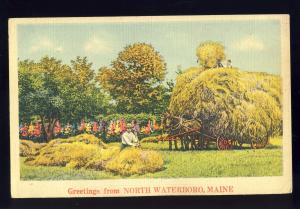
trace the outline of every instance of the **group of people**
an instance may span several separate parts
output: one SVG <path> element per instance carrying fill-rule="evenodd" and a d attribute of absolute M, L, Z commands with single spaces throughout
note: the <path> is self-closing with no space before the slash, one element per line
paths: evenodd
<path fill-rule="evenodd" d="M 74 123 L 74 124 L 67 123 L 65 124 L 61 124 L 60 121 L 56 121 L 53 128 L 54 137 L 59 138 L 57 137 L 64 138 L 68 137 L 82 133 L 86 133 L 93 134 L 99 136 L 103 139 L 112 138 L 114 137 L 119 139 L 127 130 L 130 130 L 137 138 L 139 134 L 148 135 L 155 131 L 159 130 L 161 128 L 155 120 L 148 119 L 147 124 L 141 128 L 137 120 L 134 120 L 130 123 L 126 123 L 125 119 L 121 118 L 120 120 L 113 120 L 109 122 L 109 126 L 106 121 L 102 120 L 98 121 L 87 121 L 83 120 L 78 124 Z M 29 124 L 25 123 L 21 123 L 19 129 L 20 138 L 27 139 L 37 139 L 42 137 L 42 125 L 40 121 L 36 121 Z"/>
<path fill-rule="evenodd" d="M 37 122 L 33 123 L 31 122 L 28 126 L 27 123 L 21 124 L 19 128 L 20 138 L 36 138 L 40 137 L 42 133 L 41 128 L 41 123 Z"/>

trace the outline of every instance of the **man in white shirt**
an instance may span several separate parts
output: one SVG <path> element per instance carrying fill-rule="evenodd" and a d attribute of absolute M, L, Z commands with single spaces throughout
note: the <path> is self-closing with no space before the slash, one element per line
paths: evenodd
<path fill-rule="evenodd" d="M 137 137 L 133 132 L 133 128 L 132 124 L 127 124 L 126 128 L 128 129 L 121 135 L 122 144 L 121 145 L 121 150 L 129 146 L 133 146 L 135 147 L 139 146 L 139 141 Z"/>

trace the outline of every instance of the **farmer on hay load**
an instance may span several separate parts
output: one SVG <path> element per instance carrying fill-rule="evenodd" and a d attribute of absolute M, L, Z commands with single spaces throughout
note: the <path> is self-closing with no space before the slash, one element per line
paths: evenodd
<path fill-rule="evenodd" d="M 128 123 L 130 124 L 125 125 L 127 126 L 127 130 L 121 135 L 122 144 L 121 142 L 121 150 L 129 146 L 133 146 L 135 147 L 139 146 L 139 141 L 137 137 L 133 132 L 133 128 L 132 124 Z"/>

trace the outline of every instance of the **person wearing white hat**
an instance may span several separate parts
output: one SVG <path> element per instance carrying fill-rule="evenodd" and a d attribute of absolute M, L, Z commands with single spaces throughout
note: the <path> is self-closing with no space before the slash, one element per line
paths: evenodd
<path fill-rule="evenodd" d="M 139 141 L 137 137 L 133 132 L 133 128 L 132 123 L 131 125 L 130 123 L 126 125 L 126 129 L 127 128 L 125 132 L 121 135 L 121 142 L 122 140 L 121 146 L 121 150 L 127 147 L 132 146 L 136 147 L 139 146 Z"/>

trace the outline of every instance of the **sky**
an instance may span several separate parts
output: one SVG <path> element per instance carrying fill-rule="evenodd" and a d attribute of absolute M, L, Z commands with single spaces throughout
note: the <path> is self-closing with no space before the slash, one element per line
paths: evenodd
<path fill-rule="evenodd" d="M 67 64 L 78 56 L 86 56 L 89 61 L 93 63 L 93 68 L 96 72 L 101 66 L 109 66 L 112 61 L 117 58 L 118 53 L 127 45 L 138 42 L 142 42 L 150 44 L 163 56 L 167 64 L 167 79 L 175 79 L 178 66 L 180 65 L 183 70 L 193 66 L 197 66 L 196 48 L 200 43 L 208 40 L 221 42 L 225 47 L 225 51 L 227 59 L 231 59 L 233 66 L 248 71 L 257 71 L 266 72 L 274 74 L 280 74 L 281 59 L 280 24 L 277 20 L 256 20 L 226 21 L 219 20 L 207 21 L 199 21 L 157 22 L 102 23 L 34 24 L 24 24 L 18 25 L 17 31 L 18 35 L 18 56 L 19 60 L 30 59 L 38 61 L 42 56 L 49 55 L 61 60 Z"/>

